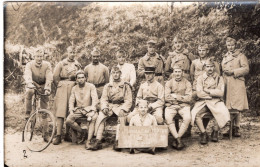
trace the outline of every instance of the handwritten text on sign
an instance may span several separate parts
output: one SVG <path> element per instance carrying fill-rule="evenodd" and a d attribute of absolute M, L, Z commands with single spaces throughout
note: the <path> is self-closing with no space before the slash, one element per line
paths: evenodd
<path fill-rule="evenodd" d="M 119 148 L 139 148 L 158 147 L 167 147 L 168 145 L 168 127 L 165 125 L 160 125 L 156 126 L 121 126 L 119 132 L 119 136 L 118 143 Z"/>

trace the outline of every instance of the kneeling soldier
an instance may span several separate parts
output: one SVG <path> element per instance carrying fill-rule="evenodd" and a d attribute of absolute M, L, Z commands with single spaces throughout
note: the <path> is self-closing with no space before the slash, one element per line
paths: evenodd
<path fill-rule="evenodd" d="M 136 104 L 138 104 L 140 100 L 147 100 L 149 104 L 148 107 L 150 112 L 156 119 L 158 124 L 161 125 L 163 124 L 163 116 L 164 96 L 164 87 L 159 82 L 155 80 L 155 68 L 153 67 L 145 67 L 145 76 L 147 81 L 140 85 L 140 87 L 137 94 L 136 100 Z M 130 122 L 131 118 L 135 115 L 139 113 L 138 112 L 136 109 L 134 111 L 130 113 L 127 117 L 128 122 Z"/>
<path fill-rule="evenodd" d="M 67 116 L 66 125 L 67 125 L 71 127 L 73 131 L 72 136 L 72 143 L 77 143 L 77 132 L 83 133 L 81 128 L 75 121 L 80 118 L 85 117 L 87 117 L 90 122 L 88 129 L 88 138 L 86 144 L 86 149 L 91 149 L 90 142 L 93 136 L 94 132 L 94 128 L 96 119 L 97 119 L 98 115 L 96 112 L 96 106 L 98 102 L 98 97 L 96 89 L 94 85 L 86 82 L 84 71 L 80 70 L 76 74 L 77 85 L 72 88 L 71 95 L 69 101 L 69 109 L 70 113 L 68 117 Z M 85 137 L 86 136 L 83 136 L 83 142 Z"/>
<path fill-rule="evenodd" d="M 182 143 L 181 138 L 187 129 L 191 121 L 190 109 L 190 105 L 189 102 L 191 101 L 192 91 L 191 84 L 187 79 L 183 77 L 183 71 L 181 65 L 176 64 L 173 68 L 173 78 L 166 83 L 165 88 L 165 99 L 166 103 L 165 116 L 166 122 L 168 126 L 171 133 L 175 139 L 172 144 L 173 147 L 179 150 L 183 149 L 185 145 Z M 176 130 L 175 123 L 174 125 L 173 119 L 176 115 L 178 112 L 183 119 L 183 122 L 178 132 Z"/>
<path fill-rule="evenodd" d="M 132 93 L 130 85 L 120 79 L 121 75 L 121 71 L 118 67 L 114 66 L 111 71 L 111 74 L 113 78 L 113 81 L 105 85 L 101 98 L 100 105 L 101 103 L 101 110 L 97 119 L 95 127 L 95 131 L 96 139 L 95 143 L 93 147 L 93 150 L 101 149 L 102 147 L 101 143 L 102 135 L 105 126 L 105 122 L 109 117 L 113 115 L 113 113 L 117 115 L 119 119 L 119 124 L 117 125 L 117 129 L 116 140 L 114 146 L 114 150 L 119 151 L 121 150 L 118 147 L 118 139 L 119 127 L 120 125 L 125 126 L 126 121 L 126 117 L 128 113 L 130 110 L 132 103 Z"/>
<path fill-rule="evenodd" d="M 205 64 L 206 66 L 206 72 L 199 76 L 197 80 L 196 90 L 199 101 L 196 102 L 191 112 L 192 118 L 192 125 L 194 125 L 194 121 L 196 121 L 196 123 L 201 132 L 201 144 L 207 144 L 208 140 L 208 136 L 204 127 L 202 120 L 203 116 L 210 110 L 216 121 L 214 126 L 213 128 L 212 137 L 212 141 L 217 142 L 218 140 L 218 133 L 220 128 L 223 128 L 230 119 L 230 116 L 229 112 L 227 108 L 222 100 L 222 98 L 224 94 L 224 82 L 222 77 L 217 74 L 214 70 L 214 63 L 212 59 L 208 59 Z"/>

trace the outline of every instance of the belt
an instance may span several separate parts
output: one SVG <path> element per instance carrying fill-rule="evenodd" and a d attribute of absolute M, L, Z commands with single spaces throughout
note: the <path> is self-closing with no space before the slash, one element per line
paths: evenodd
<path fill-rule="evenodd" d="M 155 76 L 162 76 L 162 73 L 155 73 Z"/>
<path fill-rule="evenodd" d="M 66 77 L 60 77 L 60 81 L 66 80 L 69 81 L 76 81 L 71 79 L 72 78 Z"/>
<path fill-rule="evenodd" d="M 145 98 L 145 101 L 146 99 L 149 103 L 153 103 L 157 101 L 157 98 Z"/>
<path fill-rule="evenodd" d="M 124 103 L 124 100 L 118 100 L 114 101 L 110 100 L 107 102 L 114 104 L 120 104 Z"/>
<path fill-rule="evenodd" d="M 94 84 L 96 88 L 97 87 L 101 87 L 105 85 L 107 83 L 101 83 L 99 84 Z"/>

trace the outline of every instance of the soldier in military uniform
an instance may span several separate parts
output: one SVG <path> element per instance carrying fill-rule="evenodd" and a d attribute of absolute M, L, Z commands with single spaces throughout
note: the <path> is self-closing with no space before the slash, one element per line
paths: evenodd
<path fill-rule="evenodd" d="M 76 73 L 76 79 L 78 84 L 72 88 L 71 95 L 69 101 L 69 109 L 70 113 L 66 121 L 66 125 L 70 126 L 73 130 L 72 135 L 72 143 L 76 144 L 77 142 L 77 134 L 76 132 L 82 133 L 83 131 L 81 128 L 75 121 L 80 118 L 86 117 L 89 122 L 90 122 L 88 126 L 88 139 L 86 143 L 86 149 L 91 149 L 90 140 L 92 139 L 94 132 L 95 121 L 96 121 L 98 115 L 96 111 L 96 106 L 98 102 L 98 98 L 95 86 L 93 84 L 89 83 L 86 82 L 84 71 L 80 70 Z M 83 135 L 82 141 L 78 142 L 82 144 L 85 140 L 85 136 Z"/>
<path fill-rule="evenodd" d="M 105 85 L 102 95 L 100 103 L 101 103 L 101 111 L 100 111 L 96 122 L 95 129 L 96 140 L 92 150 L 96 150 L 102 148 L 101 142 L 102 136 L 102 134 L 104 130 L 105 122 L 109 117 L 113 115 L 113 113 L 117 115 L 119 119 L 119 124 L 117 125 L 117 129 L 116 140 L 114 146 L 114 150 L 119 151 L 121 150 L 118 147 L 118 141 L 119 125 L 124 126 L 126 122 L 126 117 L 129 112 L 132 105 L 132 94 L 130 86 L 128 83 L 121 80 L 121 73 L 120 69 L 116 66 L 114 66 L 111 71 L 111 74 L 113 78 L 113 81 Z"/>
<path fill-rule="evenodd" d="M 224 95 L 224 81 L 222 77 L 217 74 L 214 70 L 214 63 L 212 59 L 208 59 L 205 64 L 206 66 L 206 72 L 201 75 L 197 78 L 197 83 L 196 87 L 197 95 L 199 99 L 195 104 L 194 107 L 191 112 L 192 120 L 191 122 L 193 126 L 194 125 L 194 121 L 196 121 L 196 123 L 201 132 L 201 139 L 200 143 L 203 144 L 207 144 L 208 140 L 208 136 L 203 124 L 202 119 L 204 115 L 208 112 L 208 110 L 211 112 L 215 119 L 215 124 L 213 128 L 211 141 L 218 142 L 219 129 L 224 127 L 229 120 L 230 122 L 230 116 L 229 112 L 222 99 Z M 206 109 L 203 108 L 208 108 Z"/>
<path fill-rule="evenodd" d="M 173 47 L 174 51 L 169 53 L 169 55 L 166 61 L 165 69 L 166 75 L 171 77 L 173 77 L 169 75 L 172 73 L 174 65 L 177 64 L 182 65 L 183 69 L 183 76 L 190 81 L 190 65 L 192 61 L 196 58 L 193 54 L 189 53 L 187 49 L 184 48 L 183 44 L 183 40 L 180 35 L 177 35 L 173 40 Z"/>
<path fill-rule="evenodd" d="M 172 146 L 177 149 L 179 150 L 183 149 L 185 145 L 182 143 L 181 138 L 187 129 L 191 121 L 190 108 L 190 104 L 192 93 L 191 83 L 185 78 L 183 76 L 182 66 L 178 64 L 174 64 L 176 65 L 173 68 L 173 78 L 170 80 L 166 82 L 165 89 L 165 98 L 166 106 L 167 106 L 165 110 L 165 119 L 169 129 L 175 140 L 173 141 Z M 173 119 L 177 113 L 179 113 L 183 119 L 182 125 L 181 126 L 178 132 L 177 132 Z"/>
<path fill-rule="evenodd" d="M 233 133 L 235 137 L 240 137 L 240 129 L 241 111 L 248 109 L 249 109 L 245 83 L 245 78 L 244 78 L 249 72 L 249 67 L 247 58 L 240 50 L 236 48 L 236 40 L 232 38 L 228 37 L 226 41 L 226 43 L 228 51 L 224 56 L 222 62 L 223 75 L 226 87 L 225 98 L 225 103 L 228 109 L 231 110 L 239 111 L 239 113 L 236 117 L 234 123 L 234 130 L 233 128 L 234 133 Z"/>
<path fill-rule="evenodd" d="M 72 87 L 75 85 L 75 75 L 77 71 L 81 68 L 81 65 L 74 59 L 75 57 L 75 46 L 71 46 L 67 48 L 67 51 L 68 57 L 61 61 L 57 64 L 54 70 L 54 84 L 55 84 L 57 88 L 55 98 L 54 106 L 56 111 L 57 123 L 57 134 L 56 138 L 52 144 L 57 145 L 61 143 L 61 134 L 64 122 L 64 120 L 68 115 L 68 103 L 70 96 Z M 66 128 L 65 141 L 70 141 L 70 138 L 68 132 L 69 128 Z"/>
<path fill-rule="evenodd" d="M 24 79 L 26 83 L 25 102 L 26 119 L 28 119 L 31 113 L 32 109 L 32 97 L 34 94 L 34 88 L 37 87 L 41 91 L 48 95 L 51 93 L 51 86 L 53 79 L 52 69 L 50 63 L 46 61 L 43 61 L 43 48 L 37 48 L 34 55 L 35 59 L 27 63 L 25 68 L 24 75 Z M 48 103 L 49 99 L 48 96 L 41 96 L 41 99 L 40 106 L 43 110 L 48 108 Z M 47 127 L 47 120 L 44 119 L 43 124 L 43 128 L 44 140 L 47 141 L 47 135 L 45 134 Z"/>
<path fill-rule="evenodd" d="M 152 115 L 154 115 L 159 125 L 162 125 L 164 121 L 163 122 L 163 117 L 164 97 L 164 87 L 160 83 L 155 80 L 155 67 L 145 67 L 145 72 L 146 82 L 145 82 L 141 84 L 137 94 L 136 100 L 136 104 L 138 104 L 140 99 L 141 100 L 143 99 L 148 101 L 149 103 L 148 107 Z M 139 113 L 138 112 L 136 109 L 134 111 L 130 113 L 127 117 L 128 122 L 130 122 L 131 118 L 135 115 Z"/>
<path fill-rule="evenodd" d="M 91 53 L 92 57 L 92 63 L 86 66 L 84 70 L 87 80 L 87 82 L 94 84 L 97 90 L 98 97 L 100 100 L 102 93 L 103 89 L 105 85 L 105 84 L 109 82 L 109 70 L 106 66 L 99 62 L 100 56 L 100 51 L 97 49 L 95 47 Z"/>
<path fill-rule="evenodd" d="M 155 80 L 164 85 L 164 80 L 163 76 L 164 72 L 164 58 L 160 55 L 155 52 L 156 51 L 156 47 L 157 41 L 155 38 L 151 38 L 147 43 L 148 53 L 147 51 L 146 55 L 139 60 L 137 73 L 139 77 L 144 77 L 145 75 L 145 67 L 154 67 L 155 69 Z"/>

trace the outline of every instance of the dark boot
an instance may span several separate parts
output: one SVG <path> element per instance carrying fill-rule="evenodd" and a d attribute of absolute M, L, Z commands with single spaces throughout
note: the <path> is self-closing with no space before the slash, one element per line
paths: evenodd
<path fill-rule="evenodd" d="M 208 142 L 208 136 L 206 132 L 202 133 L 201 134 L 201 139 L 200 143 L 203 145 L 207 144 Z"/>
<path fill-rule="evenodd" d="M 92 142 L 96 140 L 92 139 L 91 140 L 87 140 L 85 145 L 85 149 L 88 150 L 92 150 L 93 148 L 93 146 L 94 142 Z"/>
<path fill-rule="evenodd" d="M 92 150 L 95 151 L 101 149 L 102 149 L 102 145 L 101 140 L 96 139 L 93 145 Z"/>
<path fill-rule="evenodd" d="M 86 130 L 83 130 L 82 134 L 81 132 L 80 141 L 79 140 L 78 144 L 84 144 L 85 141 L 87 137 L 87 133 Z"/>
<path fill-rule="evenodd" d="M 130 148 L 130 154 L 134 154 L 135 153 L 133 148 Z"/>
<path fill-rule="evenodd" d="M 172 144 L 172 147 L 175 149 L 177 149 L 177 141 L 174 137 Z"/>
<path fill-rule="evenodd" d="M 43 137 L 44 141 L 48 143 L 50 138 L 47 132 L 46 131 L 43 135 Z"/>
<path fill-rule="evenodd" d="M 181 138 L 179 137 L 176 139 L 177 143 L 177 150 L 182 150 L 185 146 L 181 140 Z"/>
<path fill-rule="evenodd" d="M 218 139 L 219 131 L 215 131 L 213 130 L 211 134 L 211 140 L 214 142 L 218 142 Z"/>
<path fill-rule="evenodd" d="M 148 153 L 154 155 L 155 155 L 155 147 L 151 148 L 149 148 L 147 152 Z"/>
<path fill-rule="evenodd" d="M 53 145 L 59 145 L 61 142 L 61 135 L 57 135 L 53 143 Z"/>
<path fill-rule="evenodd" d="M 72 142 L 71 135 L 70 137 L 69 133 L 66 133 L 64 139 L 64 141 L 71 142 Z"/>
<path fill-rule="evenodd" d="M 187 130 L 182 137 L 184 138 L 191 137 L 191 132 L 192 126 L 190 124 Z"/>
<path fill-rule="evenodd" d="M 240 128 L 238 127 L 234 127 L 234 134 L 233 132 L 234 136 L 235 137 L 241 137 Z"/>
<path fill-rule="evenodd" d="M 77 141 L 77 131 L 72 129 L 72 144 L 78 144 Z"/>
<path fill-rule="evenodd" d="M 118 148 L 118 140 L 116 140 L 113 146 L 113 149 L 116 151 L 121 151 L 121 148 Z"/>

